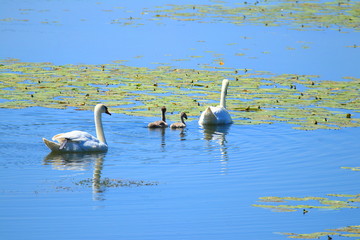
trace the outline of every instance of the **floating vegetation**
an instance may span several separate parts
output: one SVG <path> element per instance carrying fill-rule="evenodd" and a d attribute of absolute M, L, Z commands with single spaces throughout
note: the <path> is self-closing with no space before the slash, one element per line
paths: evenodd
<path fill-rule="evenodd" d="M 93 187 L 94 183 L 95 185 L 96 183 L 97 187 L 113 188 L 126 187 L 134 187 L 149 186 L 153 186 L 158 185 L 158 182 L 150 182 L 139 180 L 141 181 L 132 180 L 116 179 L 104 178 L 99 180 L 95 180 L 91 178 L 74 183 L 76 185 L 88 187 Z"/>
<path fill-rule="evenodd" d="M 360 167 L 340 167 L 343 169 L 348 169 L 354 171 L 360 171 Z"/>
<path fill-rule="evenodd" d="M 98 9 L 103 13 L 113 13 L 120 14 L 120 17 L 112 19 L 109 23 L 124 26 L 140 27 L 144 25 L 148 22 L 154 22 L 159 25 L 167 24 L 163 19 L 168 19 L 176 21 L 204 23 L 228 23 L 237 25 L 254 24 L 268 27 L 275 26 L 286 26 L 300 31 L 313 30 L 322 30 L 329 29 L 343 32 L 343 29 L 349 29 L 359 31 L 360 27 L 360 2 L 347 0 L 341 1 L 327 1 L 305 0 L 301 1 L 295 0 L 289 0 L 281 2 L 270 0 L 260 0 L 253 3 L 245 1 L 233 4 L 221 1 L 209 1 L 209 4 L 169 4 L 138 9 L 134 10 L 130 10 L 123 7 L 114 7 L 111 9 Z M 0 19 L 3 22 L 34 22 L 30 19 L 17 19 L 9 17 Z M 45 12 L 50 10 L 19 9 L 20 14 L 27 14 L 31 12 Z M 59 23 L 56 21 L 45 19 L 41 23 Z M 79 21 L 84 21 L 84 19 L 79 19 Z M 354 47 L 358 47 L 355 43 Z"/>
<path fill-rule="evenodd" d="M 349 198 L 346 200 L 337 200 L 339 199 L 334 200 L 329 198 L 321 197 L 260 197 L 258 201 L 268 203 L 266 204 L 253 204 L 254 207 L 259 207 L 273 210 L 279 212 L 288 212 L 301 210 L 305 214 L 312 209 L 321 209 L 334 210 L 346 208 L 358 208 L 358 206 L 351 205 L 351 203 L 358 203 L 360 198 L 360 194 L 354 195 L 329 194 L 328 194 L 329 197 L 336 197 Z M 310 202 L 310 204 L 290 204 L 293 202 Z"/>
<path fill-rule="evenodd" d="M 328 197 L 276 197 L 272 196 L 268 197 L 260 197 L 259 201 L 267 204 L 253 204 L 254 207 L 259 207 L 269 209 L 276 212 L 288 212 L 301 211 L 304 215 L 310 213 L 314 209 L 337 210 L 347 208 L 359 208 L 357 206 L 360 202 L 360 194 L 327 194 Z M 328 229 L 327 231 L 301 234 L 295 233 L 280 233 L 287 236 L 290 238 L 303 239 L 317 239 L 321 237 L 328 236 L 328 240 L 333 238 L 330 236 L 355 237 L 360 237 L 360 225 L 355 226 L 349 226 L 341 228 L 335 229 Z M 296 204 L 299 202 L 306 202 L 310 204 Z M 330 199 L 330 197 L 334 198 L 336 199 Z"/>
<path fill-rule="evenodd" d="M 296 129 L 308 130 L 321 129 L 339 129 L 343 127 L 360 127 L 360 120 L 357 116 L 360 108 L 360 79 L 352 77 L 334 80 L 318 80 L 318 76 L 289 74 L 276 75 L 269 72 L 263 72 L 250 69 L 239 69 L 227 68 L 216 63 L 215 66 L 205 65 L 198 69 L 181 69 L 168 66 L 159 66 L 155 68 L 125 66 L 123 61 L 118 61 L 111 64 L 95 65 L 54 65 L 50 63 L 39 63 L 21 62 L 15 59 L 0 60 L 0 108 L 23 108 L 36 106 L 54 108 L 61 108 L 74 107 L 80 110 L 91 110 L 96 103 L 103 102 L 110 106 L 112 112 L 141 116 L 158 116 L 159 107 L 167 105 L 170 120 L 177 120 L 177 113 L 187 111 L 189 117 L 197 118 L 204 107 L 218 101 L 221 81 L 224 77 L 231 80 L 228 92 L 227 105 L 236 124 L 252 124 L 284 122 L 294 125 Z"/>
<path fill-rule="evenodd" d="M 290 238 L 303 239 L 318 239 L 321 237 L 326 237 L 326 235 L 328 240 L 332 239 L 332 236 L 348 237 L 352 237 L 352 238 L 356 237 L 360 237 L 360 225 L 353 225 L 355 226 L 350 226 L 334 229 L 329 229 L 325 232 L 318 232 L 305 234 L 287 233 L 283 233 L 281 234 L 286 235 Z"/>
<path fill-rule="evenodd" d="M 205 5 L 183 5 L 169 4 L 165 6 L 156 7 L 154 10 L 150 9 L 143 10 L 143 14 L 151 15 L 153 19 L 158 20 L 162 18 L 166 18 L 178 21 L 195 21 L 201 23 L 229 23 L 238 25 L 249 24 L 257 24 L 265 26 L 291 26 L 298 30 L 306 30 L 310 29 L 314 30 L 331 29 L 339 31 L 343 28 L 358 30 L 360 29 L 360 16 L 359 12 L 360 6 L 360 2 L 356 1 L 330 1 L 326 2 L 320 1 L 304 1 L 290 0 L 282 2 L 276 2 L 269 0 L 265 0 L 252 3 L 245 2 L 232 5 L 225 3 L 220 3 Z"/>

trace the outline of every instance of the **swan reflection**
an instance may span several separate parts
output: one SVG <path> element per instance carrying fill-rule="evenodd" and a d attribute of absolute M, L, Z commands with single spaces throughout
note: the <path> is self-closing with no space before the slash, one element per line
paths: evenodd
<path fill-rule="evenodd" d="M 225 137 L 228 133 L 231 125 L 229 124 L 225 124 L 227 125 L 201 125 L 204 136 L 204 139 L 209 141 L 212 140 L 217 141 L 221 146 L 225 145 L 226 141 L 226 137 Z"/>
<path fill-rule="evenodd" d="M 186 134 L 187 136 L 186 129 L 184 128 L 174 128 L 170 130 L 173 132 L 179 132 L 180 141 L 182 141 L 186 140 Z"/>
<path fill-rule="evenodd" d="M 93 198 L 95 200 L 103 200 L 102 194 L 104 191 L 101 186 L 101 176 L 103 167 L 103 163 L 106 153 L 56 153 L 52 152 L 45 157 L 43 161 L 44 165 L 52 165 L 54 169 L 59 170 L 69 170 L 84 171 L 90 168 L 93 162 L 94 166 L 92 181 Z"/>
<path fill-rule="evenodd" d="M 228 149 L 226 145 L 227 141 L 226 139 L 226 135 L 227 135 L 231 126 L 231 124 L 227 124 L 225 125 L 203 125 L 201 126 L 203 134 L 204 134 L 204 139 L 208 141 L 209 144 L 212 140 L 213 141 L 218 143 L 220 147 L 219 148 L 221 156 L 221 160 L 220 160 L 222 164 L 221 172 L 224 173 L 227 169 L 227 163 L 229 159 L 228 154 Z M 210 144 L 208 146 L 211 150 L 214 147 Z"/>
<path fill-rule="evenodd" d="M 161 138 L 161 143 L 160 141 L 162 151 L 165 151 L 166 142 L 165 141 L 165 134 L 166 128 L 148 128 L 149 132 L 149 133 L 154 134 L 158 134 L 156 135 L 160 134 Z M 157 138 L 156 136 L 155 139 Z"/>
<path fill-rule="evenodd" d="M 61 153 L 51 152 L 45 157 L 43 161 L 44 165 L 52 165 L 53 168 L 57 170 L 71 170 L 84 171 L 90 168 L 92 163 L 98 159 L 98 158 L 102 158 L 104 157 L 106 153 Z"/>

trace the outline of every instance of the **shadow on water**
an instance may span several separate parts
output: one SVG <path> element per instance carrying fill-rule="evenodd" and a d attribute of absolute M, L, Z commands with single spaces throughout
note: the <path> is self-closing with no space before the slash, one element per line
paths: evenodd
<path fill-rule="evenodd" d="M 229 159 L 228 152 L 228 148 L 226 145 L 227 143 L 226 136 L 230 130 L 231 124 L 226 124 L 228 125 L 202 125 L 200 130 L 203 134 L 204 135 L 204 139 L 209 143 L 213 141 L 218 143 L 220 147 L 219 148 L 221 156 L 221 160 L 220 160 L 223 165 L 222 170 L 223 174 L 227 169 L 227 166 L 226 166 Z M 213 149 L 213 146 L 211 144 L 208 144 L 209 151 Z"/>
<path fill-rule="evenodd" d="M 104 200 L 102 194 L 104 190 L 101 183 L 101 176 L 103 167 L 103 163 L 106 153 L 54 153 L 52 152 L 45 157 L 43 161 L 44 165 L 53 165 L 54 169 L 59 170 L 73 170 L 82 171 L 88 168 L 92 163 L 96 163 L 94 165 L 93 176 L 91 180 L 92 184 L 93 200 Z"/>

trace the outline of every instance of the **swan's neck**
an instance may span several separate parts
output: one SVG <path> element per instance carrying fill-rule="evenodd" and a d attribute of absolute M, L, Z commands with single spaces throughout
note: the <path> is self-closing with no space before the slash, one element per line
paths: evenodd
<path fill-rule="evenodd" d="M 184 125 L 185 124 L 184 117 L 185 116 L 181 116 L 181 121 Z"/>
<path fill-rule="evenodd" d="M 165 111 L 162 111 L 162 121 L 166 122 Z"/>
<path fill-rule="evenodd" d="M 102 123 L 101 113 L 100 111 L 96 111 L 94 114 L 95 123 L 96 131 L 97 138 L 102 142 L 106 144 L 106 141 L 103 128 Z"/>
<path fill-rule="evenodd" d="M 228 85 L 229 83 L 227 79 L 223 80 L 221 91 L 220 102 L 220 107 L 226 108 L 226 98 Z"/>

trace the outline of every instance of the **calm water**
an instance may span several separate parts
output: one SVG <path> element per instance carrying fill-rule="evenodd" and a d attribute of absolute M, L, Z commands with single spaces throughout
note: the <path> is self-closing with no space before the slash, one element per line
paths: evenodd
<path fill-rule="evenodd" d="M 305 216 L 301 209 L 294 212 L 275 212 L 251 205 L 260 203 L 258 198 L 267 196 L 290 197 L 328 197 L 327 194 L 359 194 L 360 173 L 340 167 L 359 167 L 360 145 L 359 140 L 360 128 L 350 128 L 339 130 L 297 131 L 287 124 L 259 125 L 252 126 L 233 125 L 226 129 L 202 129 L 192 120 L 185 131 L 150 131 L 145 126 L 158 118 L 133 117 L 117 114 L 104 117 L 105 132 L 110 149 L 106 154 L 78 155 L 51 155 L 42 141 L 42 137 L 50 138 L 55 134 L 76 129 L 94 133 L 93 112 L 85 111 L 31 108 L 19 110 L 0 109 L 0 239 L 134 239 L 138 240 L 155 239 L 207 240 L 232 239 L 259 240 L 288 239 L 280 232 L 309 233 L 360 224 L 360 209 L 320 210 L 311 208 Z M 304 74 L 319 75 L 319 79 L 336 81 L 348 76 L 360 77 L 358 62 L 360 48 L 351 48 L 346 46 L 360 45 L 360 33 L 351 30 L 297 31 L 285 26 L 271 27 L 249 24 L 241 26 L 217 22 L 202 25 L 198 22 L 181 22 L 165 19 L 154 21 L 142 11 L 173 2 L 167 1 L 101 1 L 95 0 L 55 1 L 41 0 L 37 1 L 15 0 L 1 1 L 0 16 L 0 59 L 13 58 L 31 62 L 51 62 L 55 64 L 105 64 L 117 60 L 126 60 L 129 66 L 152 67 L 165 64 L 180 68 L 198 68 L 203 64 L 218 66 L 218 61 L 222 61 L 225 67 L 258 71 L 269 71 L 276 74 Z M 124 186 L 100 185 L 88 183 L 92 180 L 134 181 L 138 185 Z M 140 18 L 135 25 L 112 24 L 115 19 L 130 19 Z M 204 0 L 197 4 L 215 4 Z M 301 201 L 299 204 L 316 204 Z"/>
<path fill-rule="evenodd" d="M 105 132 L 110 148 L 107 154 L 51 156 L 41 139 L 67 130 L 80 129 L 94 133 L 91 111 L 57 110 L 41 108 L 31 108 L 20 110 L 1 109 L 0 130 L 1 136 L 0 190 L 1 196 L 0 235 L 5 239 L 62 239 L 287 239 L 276 232 L 294 232 L 303 233 L 321 231 L 326 229 L 359 224 L 359 209 L 327 210 L 314 209 L 304 216 L 301 211 L 281 213 L 251 206 L 258 203 L 258 198 L 266 196 L 295 197 L 315 196 L 324 197 L 328 194 L 358 194 L 360 176 L 357 172 L 340 168 L 344 166 L 358 166 L 360 147 L 358 139 L 360 128 L 352 128 L 335 131 L 298 131 L 285 124 L 249 126 L 233 125 L 228 129 L 202 130 L 194 120 L 184 132 L 167 129 L 163 131 L 150 131 L 144 126 L 154 118 L 132 117 L 116 114 L 104 117 Z M 93 178 L 94 174 L 101 179 L 109 179 L 143 181 L 156 184 L 149 186 L 115 187 L 93 187 L 89 185 L 76 185 L 81 181 Z"/>

